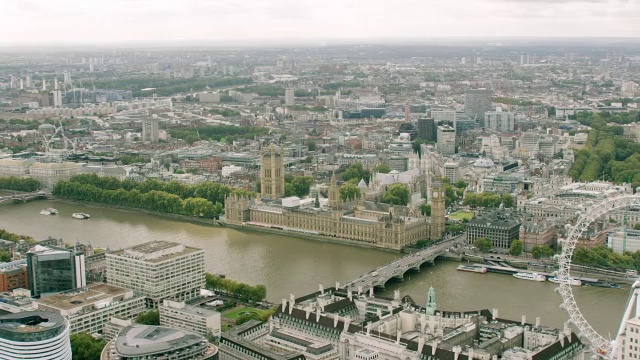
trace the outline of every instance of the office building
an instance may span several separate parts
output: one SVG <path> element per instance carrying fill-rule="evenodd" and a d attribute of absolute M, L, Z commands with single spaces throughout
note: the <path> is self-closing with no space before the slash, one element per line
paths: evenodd
<path fill-rule="evenodd" d="M 431 141 L 435 140 L 435 120 L 432 118 L 425 118 L 427 117 L 418 119 L 417 124 L 417 137 L 427 141 Z"/>
<path fill-rule="evenodd" d="M 151 359 L 192 360 L 218 360 L 218 348 L 210 343 L 202 336 L 197 334 L 162 326 L 140 325 L 132 325 L 123 329 L 118 335 L 115 340 L 107 344 L 103 353 L 102 360 L 128 360 Z"/>
<path fill-rule="evenodd" d="M 500 110 L 496 111 L 491 111 L 485 112 L 484 120 L 485 130 L 489 131 L 508 132 L 513 132 L 515 127 L 514 113 L 510 112 L 504 112 Z"/>
<path fill-rule="evenodd" d="M 448 125 L 441 125 L 437 127 L 437 143 L 436 147 L 438 152 L 444 155 L 452 155 L 456 153 L 456 136 L 455 129 Z"/>
<path fill-rule="evenodd" d="M 106 262 L 107 282 L 112 285 L 129 289 L 142 293 L 146 299 L 146 307 L 157 308 L 165 298 L 179 301 L 188 300 L 199 295 L 199 290 L 204 287 L 205 282 L 204 273 L 204 250 L 166 241 L 153 241 L 106 254 Z"/>
<path fill-rule="evenodd" d="M 64 291 L 86 286 L 86 282 L 84 254 L 76 255 L 73 251 L 61 248 L 36 245 L 26 253 L 29 289 L 32 296 L 37 298 L 44 294 Z"/>
<path fill-rule="evenodd" d="M 476 120 L 484 119 L 485 112 L 492 110 L 491 101 L 492 103 L 492 94 L 491 90 L 485 89 L 473 89 L 466 91 L 465 96 L 464 113 L 471 117 L 473 119 L 478 119 Z"/>
<path fill-rule="evenodd" d="M 444 165 L 444 169 L 445 177 L 449 179 L 450 183 L 453 184 L 459 180 L 461 179 L 460 171 L 460 167 L 458 163 L 456 162 L 446 162 Z"/>
<path fill-rule="evenodd" d="M 640 230 L 635 230 L 631 228 L 627 227 L 627 229 L 614 232 L 610 234 L 607 239 L 607 246 L 617 253 L 621 254 L 627 251 L 635 252 L 640 250 Z"/>
<path fill-rule="evenodd" d="M 30 177 L 40 182 L 44 188 L 51 190 L 58 181 L 68 179 L 75 175 L 79 174 L 82 167 L 82 165 L 74 162 L 59 162 L 61 163 L 54 162 L 50 163 L 38 162 L 29 167 L 29 173 Z"/>
<path fill-rule="evenodd" d="M 145 310 L 145 298 L 131 290 L 101 283 L 52 295 L 33 301 L 34 307 L 39 310 L 54 313 L 69 319 L 70 333 L 99 333 L 103 331 L 105 324 L 109 322 L 112 316 L 119 316 L 125 318 L 133 318 Z"/>
<path fill-rule="evenodd" d="M 286 88 L 288 89 L 285 89 L 285 105 L 288 106 L 295 105 L 295 93 L 294 89 L 290 88 Z"/>
<path fill-rule="evenodd" d="M 0 315 L 0 359 L 21 360 L 25 359 L 42 360 L 71 360 L 72 356 L 69 335 L 69 327 L 66 319 L 56 314 L 40 311 L 29 311 L 12 314 Z"/>
<path fill-rule="evenodd" d="M 218 339 L 221 335 L 221 316 L 219 312 L 198 307 L 187 305 L 183 302 L 164 300 L 162 305 L 159 306 L 160 325 L 183 330 L 194 332 L 207 337 L 213 336 Z"/>
<path fill-rule="evenodd" d="M 146 118 L 142 120 L 142 141 L 157 142 L 159 141 L 159 120 L 154 118 Z"/>
<path fill-rule="evenodd" d="M 472 245 L 478 238 L 487 238 L 492 239 L 493 247 L 497 248 L 508 249 L 512 241 L 519 238 L 521 220 L 512 209 L 488 209 L 481 212 L 468 223 L 466 238 L 466 243 Z"/>
<path fill-rule="evenodd" d="M 28 282 L 28 274 L 26 260 L 21 260 L 0 264 L 0 292 L 7 292 L 16 289 L 21 288 L 25 289 L 29 287 Z"/>

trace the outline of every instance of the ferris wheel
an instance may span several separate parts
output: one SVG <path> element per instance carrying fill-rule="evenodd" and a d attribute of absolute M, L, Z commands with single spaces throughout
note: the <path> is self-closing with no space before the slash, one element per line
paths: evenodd
<path fill-rule="evenodd" d="M 573 295 L 572 287 L 569 283 L 571 260 L 577 241 L 591 223 L 600 217 L 612 211 L 640 205 L 640 194 L 636 193 L 635 195 L 620 195 L 605 200 L 591 208 L 586 214 L 581 214 L 575 225 L 571 227 L 570 232 L 562 247 L 562 252 L 558 260 L 559 264 L 558 274 L 559 284 L 558 290 L 563 300 L 562 306 L 568 313 L 572 322 L 578 329 L 581 335 L 587 338 L 594 353 L 603 358 L 614 360 L 618 358 L 617 356 L 621 341 L 612 342 L 601 335 L 590 325 L 580 311 Z M 626 320 L 635 315 L 632 311 L 640 300 L 640 279 L 632 287 L 633 292 L 628 304 L 618 332 L 618 341 L 624 332 Z"/>

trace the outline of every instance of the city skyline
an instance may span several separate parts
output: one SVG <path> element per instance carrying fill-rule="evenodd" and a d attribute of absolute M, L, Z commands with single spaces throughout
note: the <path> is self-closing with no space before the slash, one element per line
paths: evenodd
<path fill-rule="evenodd" d="M 356 41 L 361 40 L 408 38 L 417 39 L 440 37 L 530 37 L 637 37 L 637 24 L 640 19 L 640 3 L 633 1 L 615 0 L 513 1 L 506 0 L 456 1 L 450 2 L 422 3 L 412 0 L 373 4 L 356 1 L 338 1 L 313 2 L 282 0 L 272 0 L 249 4 L 233 3 L 227 0 L 186 0 L 182 2 L 153 2 L 146 0 L 127 1 L 118 0 L 101 7 L 90 1 L 64 0 L 48 3 L 10 0 L 0 16 L 0 33 L 5 35 L 0 42 L 6 44 L 104 44 L 149 42 L 158 43 L 187 41 L 191 42 L 220 41 L 248 43 L 269 40 L 277 43 L 309 41 L 321 42 L 348 39 Z M 94 16 L 99 13 L 99 22 Z"/>

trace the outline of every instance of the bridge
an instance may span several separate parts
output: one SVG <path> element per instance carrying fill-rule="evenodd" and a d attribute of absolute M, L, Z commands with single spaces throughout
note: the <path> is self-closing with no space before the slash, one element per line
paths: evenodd
<path fill-rule="evenodd" d="M 385 283 L 394 277 L 402 281 L 406 272 L 410 270 L 420 271 L 421 266 L 426 263 L 433 264 L 436 257 L 444 253 L 446 249 L 451 247 L 457 242 L 464 238 L 464 234 L 441 242 L 433 246 L 414 252 L 383 265 L 368 273 L 364 274 L 357 278 L 345 284 L 344 288 L 348 290 L 362 292 L 375 287 L 380 287 L 384 288 Z"/>
<path fill-rule="evenodd" d="M 37 192 L 26 193 L 22 193 L 14 194 L 10 195 L 0 196 L 0 203 L 6 201 L 23 202 L 39 198 L 47 198 L 45 199 L 51 198 L 51 194 L 43 191 L 35 191 Z"/>

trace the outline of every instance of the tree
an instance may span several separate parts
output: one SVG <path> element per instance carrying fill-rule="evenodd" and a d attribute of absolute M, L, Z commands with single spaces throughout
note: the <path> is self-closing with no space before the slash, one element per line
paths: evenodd
<path fill-rule="evenodd" d="M 309 176 L 296 176 L 291 183 L 295 189 L 295 194 L 299 197 L 303 197 L 309 194 L 310 188 L 313 183 L 313 177 Z"/>
<path fill-rule="evenodd" d="M 362 163 L 354 163 L 349 166 L 342 175 L 342 180 L 347 181 L 355 178 L 358 182 L 361 178 L 368 182 L 369 177 L 370 179 L 371 173 L 367 170 L 365 170 Z"/>
<path fill-rule="evenodd" d="M 355 185 L 351 183 L 346 183 L 341 186 L 340 185 L 339 191 L 340 197 L 342 201 L 352 201 L 361 197 L 361 190 Z"/>
<path fill-rule="evenodd" d="M 404 184 L 396 183 L 390 185 L 385 193 L 382 198 L 382 202 L 385 203 L 395 205 L 407 205 L 410 199 L 410 189 Z"/>
<path fill-rule="evenodd" d="M 521 254 L 523 250 L 523 242 L 520 240 L 513 240 L 510 245 L 509 252 L 510 255 L 517 256 L 521 255 Z"/>
<path fill-rule="evenodd" d="M 137 316 L 135 321 L 140 324 L 151 325 L 160 325 L 159 316 L 159 312 L 157 311 L 152 310 L 145 312 L 141 313 Z"/>
<path fill-rule="evenodd" d="M 424 204 L 420 206 L 421 214 L 424 216 L 431 216 L 431 205 L 429 204 Z"/>
<path fill-rule="evenodd" d="M 634 230 L 640 230 L 640 223 L 638 223 L 634 225 Z"/>
<path fill-rule="evenodd" d="M 388 173 L 392 170 L 387 164 L 383 163 L 376 166 L 375 171 L 379 173 Z"/>
<path fill-rule="evenodd" d="M 474 246 L 481 252 L 485 253 L 492 249 L 493 245 L 492 240 L 488 238 L 484 237 L 483 238 L 479 238 L 474 241 Z"/>
<path fill-rule="evenodd" d="M 0 262 L 9 262 L 13 259 L 12 258 L 11 252 L 4 250 L 0 250 Z"/>
<path fill-rule="evenodd" d="M 459 189 L 464 189 L 469 185 L 463 180 L 459 180 L 455 182 L 454 186 Z"/>
<path fill-rule="evenodd" d="M 296 190 L 293 184 L 291 183 L 285 183 L 285 197 L 294 196 L 296 195 Z"/>
<path fill-rule="evenodd" d="M 531 253 L 533 257 L 537 259 L 545 257 L 549 257 L 553 255 L 554 255 L 554 251 L 547 245 L 534 245 L 532 249 Z"/>
<path fill-rule="evenodd" d="M 72 354 L 72 358 L 75 360 L 93 360 L 100 359 L 101 354 L 106 344 L 105 340 L 97 339 L 86 333 L 76 333 L 70 335 L 70 339 Z"/>
<path fill-rule="evenodd" d="M 317 146 L 315 145 L 317 144 L 313 141 L 309 141 L 307 144 L 309 152 L 310 151 L 315 151 Z"/>

